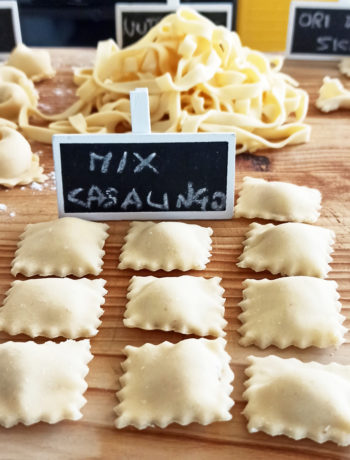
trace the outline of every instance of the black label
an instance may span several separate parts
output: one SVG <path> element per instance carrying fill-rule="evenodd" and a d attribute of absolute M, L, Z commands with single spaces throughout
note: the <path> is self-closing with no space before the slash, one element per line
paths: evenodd
<path fill-rule="evenodd" d="M 60 152 L 64 209 L 64 213 L 90 213 L 101 212 L 106 213 L 188 211 L 226 211 L 228 155 L 229 143 L 223 141 L 217 142 L 131 143 L 79 144 L 60 144 Z"/>
<path fill-rule="evenodd" d="M 16 45 L 15 35 L 13 23 L 13 19 L 12 15 L 14 14 L 12 8 L 3 8 L 5 9 L 0 8 L 0 53 L 7 53 L 11 52 Z"/>
<path fill-rule="evenodd" d="M 146 35 L 148 31 L 158 23 L 159 23 L 161 19 L 170 14 L 169 11 L 158 12 L 154 11 L 144 12 L 130 11 L 128 12 L 124 11 L 121 13 L 122 35 L 122 41 L 123 47 L 128 46 L 137 41 L 145 35 Z M 215 24 L 225 26 L 227 25 L 227 11 L 197 11 L 201 14 L 209 19 Z M 232 29 L 235 29 L 235 3 L 233 3 L 232 23 Z"/>
<path fill-rule="evenodd" d="M 306 8 L 298 6 L 295 10 L 294 20 L 290 50 L 291 53 L 300 54 L 334 55 L 350 55 L 350 9 L 328 8 Z"/>

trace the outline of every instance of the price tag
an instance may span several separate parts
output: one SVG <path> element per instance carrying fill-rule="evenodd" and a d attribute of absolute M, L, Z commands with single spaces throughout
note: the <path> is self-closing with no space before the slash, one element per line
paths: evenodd
<path fill-rule="evenodd" d="M 234 27 L 236 13 L 235 15 L 237 1 L 230 2 L 186 3 L 180 6 L 180 2 L 175 0 L 169 0 L 166 4 L 148 3 L 117 3 L 115 7 L 117 42 L 120 47 L 128 46 L 141 38 L 165 16 L 176 11 L 181 6 L 192 8 L 209 19 L 216 24 L 225 26 L 231 31 Z"/>
<path fill-rule="evenodd" d="M 235 160 L 235 135 L 231 133 L 175 133 L 150 134 L 149 130 L 148 89 L 139 89 L 131 92 L 132 134 L 96 134 L 92 135 L 74 134 L 53 136 L 53 151 L 55 164 L 59 217 L 72 216 L 95 220 L 199 219 L 227 219 L 233 217 Z"/>
<path fill-rule="evenodd" d="M 338 59 L 343 56 L 350 55 L 350 3 L 347 1 L 340 1 L 336 3 L 292 1 L 290 9 L 287 44 L 287 52 L 290 58 L 301 59 Z"/>
<path fill-rule="evenodd" d="M 0 58 L 6 58 L 8 55 L 17 44 L 21 42 L 21 31 L 20 26 L 18 9 L 17 2 L 12 0 L 10 1 L 0 1 Z"/>

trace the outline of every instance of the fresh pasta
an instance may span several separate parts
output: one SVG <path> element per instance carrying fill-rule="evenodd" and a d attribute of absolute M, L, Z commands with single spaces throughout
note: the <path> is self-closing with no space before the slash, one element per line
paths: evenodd
<path fill-rule="evenodd" d="M 56 115 L 46 115 L 32 106 L 27 106 L 22 109 L 19 120 L 21 128 L 28 137 L 47 143 L 51 142 L 51 136 L 56 133 L 101 133 L 128 132 L 131 128 L 129 92 L 138 87 L 149 88 L 152 132 L 235 132 L 237 141 L 237 153 L 265 148 L 280 148 L 286 145 L 304 142 L 309 139 L 310 127 L 303 123 L 308 107 L 308 94 L 297 87 L 297 82 L 280 71 L 283 63 L 282 57 L 270 58 L 257 51 L 241 45 L 239 36 L 223 27 L 219 27 L 192 10 L 183 8 L 167 16 L 144 37 L 135 44 L 120 50 L 113 40 L 102 41 L 98 45 L 94 68 L 83 68 L 75 71 L 74 82 L 78 85 L 76 102 L 64 112 Z M 44 120 L 48 126 L 42 126 Z"/>

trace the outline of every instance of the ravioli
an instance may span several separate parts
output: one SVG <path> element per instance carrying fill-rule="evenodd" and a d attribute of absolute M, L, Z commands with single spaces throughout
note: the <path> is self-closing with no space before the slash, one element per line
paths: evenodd
<path fill-rule="evenodd" d="M 290 221 L 312 223 L 316 222 L 320 214 L 321 200 L 321 193 L 316 189 L 283 182 L 271 181 L 269 182 L 263 179 L 248 177 L 243 178 L 243 186 L 235 208 L 235 217 L 258 218 L 281 221 Z"/>
<path fill-rule="evenodd" d="M 332 441 L 342 446 L 350 445 L 350 366 L 333 363 L 325 365 L 314 362 L 305 363 L 295 359 L 284 359 L 271 355 L 263 358 L 252 356 L 248 358 L 250 365 L 245 371 L 249 379 L 245 384 L 247 388 L 243 395 L 244 399 L 248 401 L 243 413 L 248 420 L 248 432 L 253 433 L 261 431 L 273 436 L 284 434 L 289 437 L 298 440 L 304 438 L 308 438 L 320 443 Z"/>
<path fill-rule="evenodd" d="M 24 185 L 34 181 L 43 182 L 47 179 L 47 175 L 43 174 L 43 169 L 39 164 L 39 155 L 33 154 L 29 143 L 19 132 L 9 127 L 1 125 L 1 119 L 0 121 L 0 185 L 11 188 L 17 185 Z"/>
<path fill-rule="evenodd" d="M 27 225 L 24 232 L 21 236 L 12 266 L 11 273 L 15 276 L 20 273 L 28 277 L 35 275 L 65 277 L 70 274 L 80 277 L 90 274 L 98 275 L 102 270 L 104 252 L 103 247 L 108 234 L 106 230 L 110 227 L 106 224 L 92 222 L 77 218 L 65 217 L 51 221 Z"/>
<path fill-rule="evenodd" d="M 22 109 L 31 106 L 31 101 L 28 95 L 24 89 L 20 85 L 13 83 L 0 81 L 0 117 L 7 119 L 13 122 L 17 122 L 19 118 L 19 115 Z"/>
<path fill-rule="evenodd" d="M 87 400 L 82 396 L 88 387 L 85 378 L 88 373 L 88 363 L 93 358 L 90 352 L 90 340 L 75 341 L 69 340 L 61 343 L 47 342 L 39 345 L 32 341 L 24 342 L 7 342 L 0 345 L 0 425 L 8 428 L 20 423 L 31 425 L 42 421 L 52 424 L 65 420 L 79 420 L 82 416 L 80 410 Z"/>
<path fill-rule="evenodd" d="M 200 270 L 204 270 L 209 261 L 211 248 L 211 236 L 213 232 L 210 227 L 202 227 L 198 225 L 175 222 L 162 222 L 158 223 L 148 222 L 132 222 L 128 233 L 125 238 L 125 242 L 120 257 L 119 269 L 131 268 L 135 270 L 147 269 L 153 271 L 161 269 L 167 271 L 176 270 L 187 271 L 193 269 Z"/>
<path fill-rule="evenodd" d="M 103 312 L 100 307 L 104 302 L 104 295 L 108 292 L 104 289 L 105 279 L 90 280 L 85 278 L 76 280 L 65 278 L 45 278 L 43 279 L 32 279 L 24 281 L 14 281 L 5 299 L 3 306 L 0 310 L 0 329 L 12 335 L 23 333 L 33 337 L 42 336 L 52 338 L 61 336 L 73 339 L 97 335 L 98 327 L 101 323 L 99 319 Z"/>
<path fill-rule="evenodd" d="M 231 383 L 234 377 L 229 365 L 230 357 L 225 350 L 226 341 L 221 338 L 210 340 L 202 339 L 187 339 L 175 344 L 164 342 L 158 345 L 146 344 L 140 347 L 127 346 L 124 350 L 127 358 L 122 365 L 125 374 L 120 378 L 122 389 L 116 393 L 120 402 L 115 409 L 117 416 L 115 424 L 118 429 L 130 425 L 142 429 L 156 425 L 163 428 L 172 423 L 186 425 L 195 422 L 205 425 L 218 421 L 226 421 L 231 419 L 230 410 L 234 403 L 230 396 L 232 389 Z"/>
<path fill-rule="evenodd" d="M 243 301 L 239 304 L 243 311 L 239 318 L 243 325 L 237 330 L 242 336 L 239 342 L 241 346 L 255 345 L 263 349 L 272 344 L 282 349 L 292 345 L 301 348 L 313 346 L 321 348 L 333 346 L 338 347 L 344 342 L 344 334 L 348 331 L 342 324 L 345 319 L 340 313 L 341 306 L 336 282 L 311 277 L 297 276 L 281 278 L 274 280 L 265 279 L 261 280 L 248 279 L 244 281 Z"/>
<path fill-rule="evenodd" d="M 286 223 L 277 225 L 269 224 L 263 225 L 256 223 L 251 223 L 246 235 L 246 239 L 243 243 L 244 247 L 243 253 L 239 256 L 239 262 L 237 266 L 243 268 L 250 268 L 257 272 L 267 270 L 274 274 L 279 274 L 291 276 L 297 275 L 312 276 L 321 278 L 325 278 L 330 270 L 329 264 L 332 260 L 330 255 L 333 251 L 332 246 L 334 242 L 335 235 L 333 231 L 325 228 L 299 223 Z"/>
<path fill-rule="evenodd" d="M 133 276 L 129 285 L 128 300 L 124 317 L 124 325 L 128 327 L 137 327 L 148 330 L 159 329 L 166 331 L 171 330 L 185 334 L 194 334 L 202 336 L 211 335 L 216 337 L 225 335 L 224 328 L 227 323 L 224 318 L 224 301 L 223 294 L 224 290 L 220 285 L 221 278 L 206 279 L 202 277 L 187 276 L 158 278 L 151 276 L 143 277 Z"/>
<path fill-rule="evenodd" d="M 38 93 L 32 81 L 27 77 L 25 73 L 17 68 L 7 65 L 0 65 L 0 83 L 10 83 L 15 84 L 19 86 L 23 89 L 26 94 L 28 99 L 33 107 L 36 107 L 39 97 Z"/>
<path fill-rule="evenodd" d="M 7 64 L 21 70 L 32 80 L 37 82 L 45 79 L 52 78 L 56 73 L 52 66 L 49 51 L 38 49 L 33 49 L 28 47 L 22 43 L 20 43 L 14 48 L 9 57 Z"/>

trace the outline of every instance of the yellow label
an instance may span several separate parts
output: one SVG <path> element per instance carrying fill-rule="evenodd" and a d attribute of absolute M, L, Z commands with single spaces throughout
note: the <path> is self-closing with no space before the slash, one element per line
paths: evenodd
<path fill-rule="evenodd" d="M 280 52 L 285 51 L 286 45 L 289 11 L 291 0 L 238 0 L 237 23 L 237 30 L 241 38 L 243 45 L 263 51 L 274 52 Z M 338 0 L 310 0 L 313 1 L 327 1 L 335 2 Z"/>

